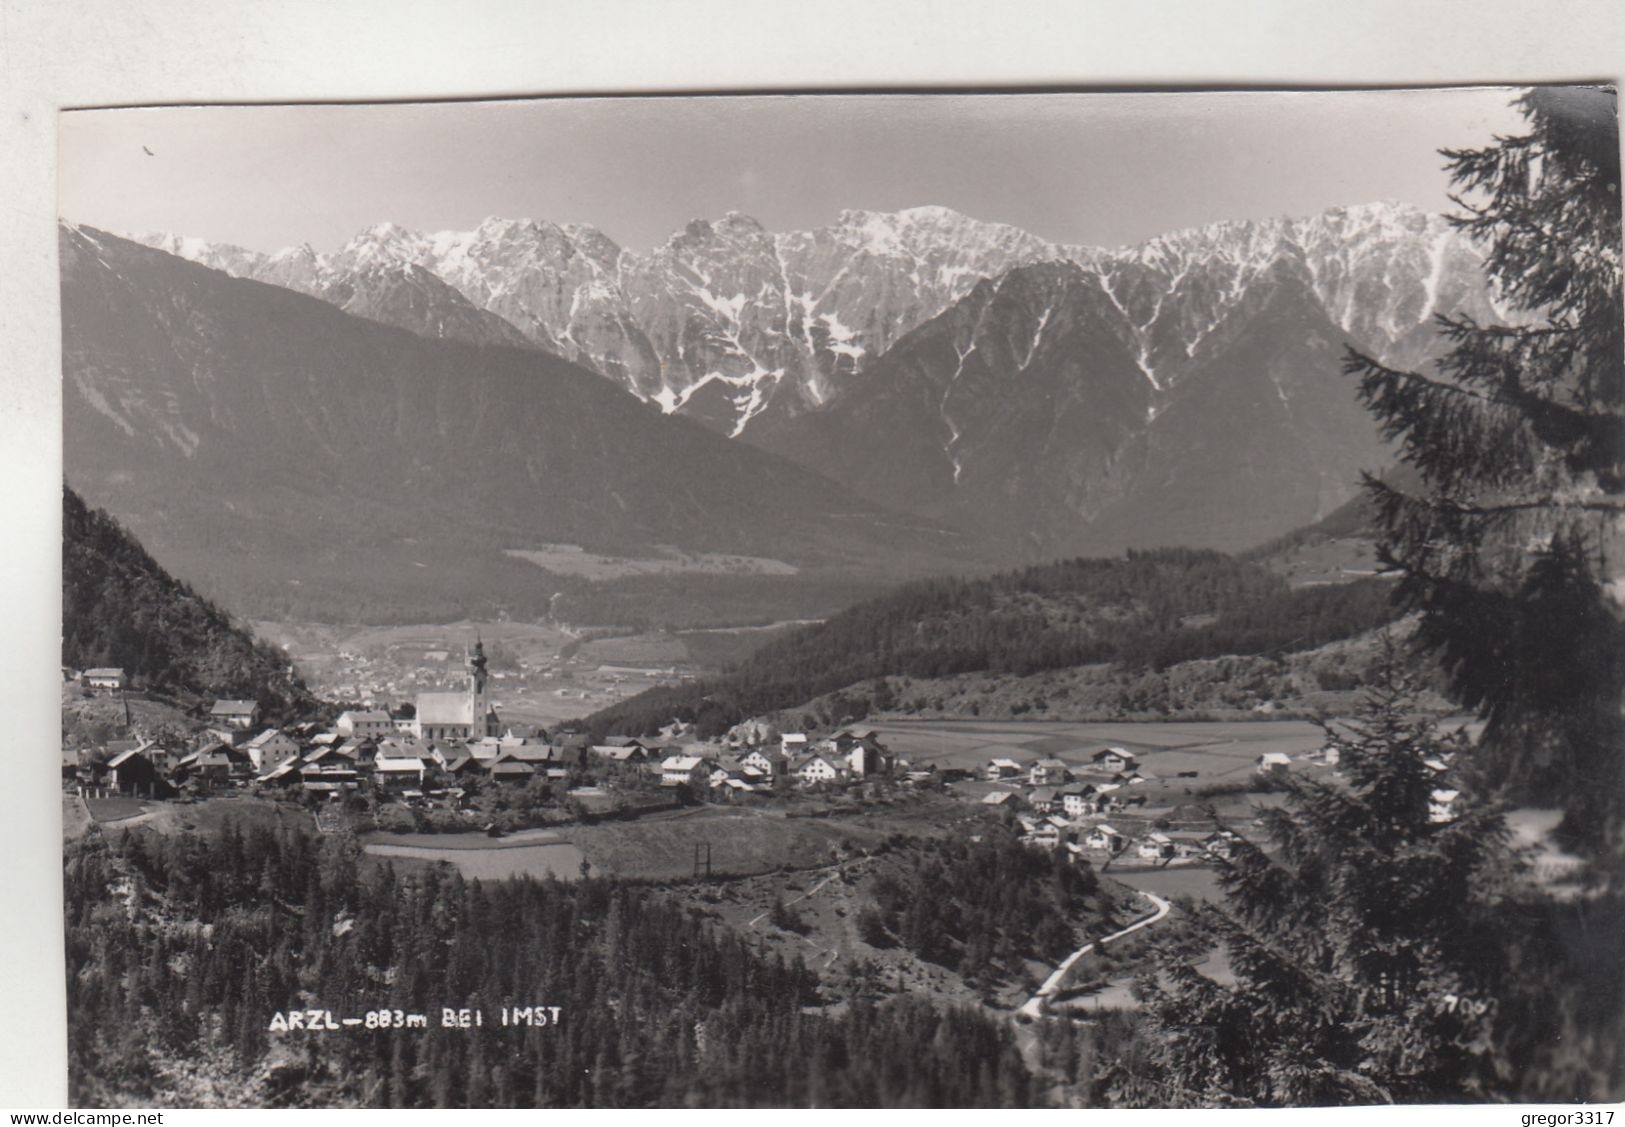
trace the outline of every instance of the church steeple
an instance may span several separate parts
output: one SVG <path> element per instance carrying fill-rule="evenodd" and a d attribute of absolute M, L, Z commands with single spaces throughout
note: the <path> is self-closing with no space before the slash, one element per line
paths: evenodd
<path fill-rule="evenodd" d="M 482 639 L 477 632 L 475 644 L 467 659 L 470 676 L 469 691 L 469 715 L 472 733 L 476 738 L 495 734 L 491 720 L 491 709 L 487 696 L 487 659 L 484 652 Z"/>
<path fill-rule="evenodd" d="M 473 681 L 475 693 L 480 697 L 484 696 L 487 677 L 486 667 L 487 661 L 483 648 L 483 641 L 478 634 L 471 656 L 467 659 Z"/>

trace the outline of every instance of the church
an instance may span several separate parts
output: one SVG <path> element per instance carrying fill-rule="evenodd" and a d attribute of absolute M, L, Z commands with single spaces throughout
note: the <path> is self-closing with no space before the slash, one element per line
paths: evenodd
<path fill-rule="evenodd" d="M 418 739 L 464 741 L 501 735 L 500 721 L 487 696 L 487 663 L 482 640 L 477 639 L 472 651 L 468 656 L 469 686 L 464 692 L 440 692 L 419 694 L 415 703 L 416 713 L 411 730 Z"/>

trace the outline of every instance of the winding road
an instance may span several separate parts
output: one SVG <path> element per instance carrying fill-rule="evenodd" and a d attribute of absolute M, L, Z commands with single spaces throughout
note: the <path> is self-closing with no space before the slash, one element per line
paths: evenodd
<path fill-rule="evenodd" d="M 1047 1000 L 1055 994 L 1076 961 L 1097 947 L 1105 945 L 1167 916 L 1171 908 L 1170 902 L 1153 893 L 1142 890 L 1142 895 L 1152 902 L 1156 910 L 1151 914 L 1116 932 L 1085 945 L 1068 956 L 1043 983 L 1035 994 L 1016 1011 L 1020 1015 L 1038 1019 L 1042 1014 Z"/>

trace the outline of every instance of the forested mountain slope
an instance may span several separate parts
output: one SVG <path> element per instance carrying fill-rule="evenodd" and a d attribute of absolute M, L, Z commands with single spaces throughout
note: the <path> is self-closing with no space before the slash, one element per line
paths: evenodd
<path fill-rule="evenodd" d="M 594 731 L 646 732 L 676 716 L 701 721 L 702 731 L 718 730 L 754 714 L 786 708 L 859 682 L 892 675 L 928 678 L 983 671 L 1024 675 L 1092 663 L 1113 662 L 1129 667 L 1160 669 L 1179 662 L 1236 654 L 1258 655 L 1306 650 L 1373 629 L 1394 618 L 1387 584 L 1379 580 L 1293 589 L 1278 574 L 1212 551 L 1165 549 L 1130 553 L 1120 559 L 1075 559 L 974 580 L 946 579 L 915 582 L 769 643 L 720 677 L 686 686 L 650 690 L 589 718 Z"/>
<path fill-rule="evenodd" d="M 269 717 L 283 716 L 317 702 L 294 672 L 286 656 L 232 621 L 224 611 L 169 575 L 113 518 L 88 506 L 71 487 L 63 490 L 63 664 L 75 668 L 114 666 L 123 668 L 136 686 L 171 694 L 256 699 Z"/>

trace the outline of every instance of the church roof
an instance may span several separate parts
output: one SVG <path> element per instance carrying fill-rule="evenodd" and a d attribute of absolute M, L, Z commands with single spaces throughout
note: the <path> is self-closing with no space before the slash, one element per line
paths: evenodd
<path fill-rule="evenodd" d="M 417 718 L 420 725 L 447 725 L 451 724 L 472 725 L 474 721 L 471 699 L 467 693 L 459 692 L 421 693 L 417 699 Z"/>

